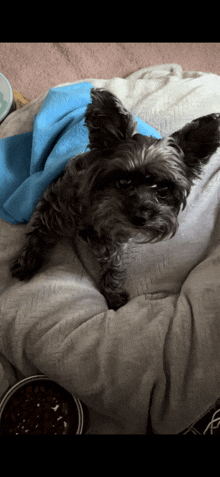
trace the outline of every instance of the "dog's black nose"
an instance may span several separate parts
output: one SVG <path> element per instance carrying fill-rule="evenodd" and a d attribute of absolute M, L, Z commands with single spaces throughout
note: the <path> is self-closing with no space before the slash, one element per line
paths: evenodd
<path fill-rule="evenodd" d="M 136 216 L 132 217 L 132 224 L 136 226 L 144 226 L 146 222 L 146 219 L 142 217 L 141 217 Z"/>
<path fill-rule="evenodd" d="M 143 226 L 147 223 L 146 222 L 150 220 L 154 214 L 154 212 L 150 209 L 144 209 L 143 207 L 143 209 L 136 211 L 135 214 L 132 215 L 132 219 L 131 220 L 134 225 L 139 226 Z"/>

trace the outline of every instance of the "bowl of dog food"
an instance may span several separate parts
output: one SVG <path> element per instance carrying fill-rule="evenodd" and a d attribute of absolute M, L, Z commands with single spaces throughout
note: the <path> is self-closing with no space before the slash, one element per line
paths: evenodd
<path fill-rule="evenodd" d="M 84 411 L 81 401 L 55 382 L 51 380 L 44 375 L 36 375 L 23 379 L 10 388 L 3 398 L 0 404 L 0 435 L 34 435 L 38 434 L 45 435 L 60 435 L 68 434 L 70 435 L 83 434 L 85 426 Z"/>
<path fill-rule="evenodd" d="M 13 91 L 9 82 L 5 76 L 1 73 L 0 74 L 0 125 L 6 117 L 13 111 L 16 109 L 16 104 L 13 97 Z"/>

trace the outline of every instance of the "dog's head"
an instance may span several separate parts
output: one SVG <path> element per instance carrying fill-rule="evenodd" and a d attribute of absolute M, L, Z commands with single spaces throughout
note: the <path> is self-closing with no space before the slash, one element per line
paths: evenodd
<path fill-rule="evenodd" d="M 100 238 L 124 242 L 141 232 L 144 236 L 144 241 L 149 242 L 158 241 L 175 234 L 178 224 L 177 216 L 181 208 L 185 207 L 187 197 L 194 180 L 200 176 L 203 165 L 207 163 L 210 157 L 216 150 L 220 143 L 220 114 L 212 114 L 193 121 L 167 138 L 158 139 L 137 134 L 137 125 L 132 115 L 125 109 L 120 101 L 109 91 L 94 87 L 91 91 L 92 103 L 88 105 L 85 118 L 85 123 L 89 130 L 89 143 L 90 151 L 80 156 L 76 166 L 78 170 L 84 171 L 82 178 L 82 193 L 84 208 L 85 222 L 94 229 Z"/>

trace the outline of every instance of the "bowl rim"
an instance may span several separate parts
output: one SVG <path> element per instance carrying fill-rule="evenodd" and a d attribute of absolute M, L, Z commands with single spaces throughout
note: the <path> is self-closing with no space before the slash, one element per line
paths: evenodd
<path fill-rule="evenodd" d="M 6 392 L 4 396 L 0 402 L 0 428 L 1 426 L 1 419 L 6 405 L 15 392 L 24 385 L 34 381 L 42 380 L 49 381 L 61 387 L 62 387 L 60 384 L 54 381 L 43 374 L 37 374 L 25 378 L 21 380 L 16 383 Z M 83 429 L 84 425 L 84 414 L 82 405 L 79 399 L 70 393 L 69 391 L 65 390 L 66 391 L 71 395 L 75 402 L 77 408 L 78 416 L 78 426 L 75 434 L 77 435 L 82 434 Z"/>
<path fill-rule="evenodd" d="M 7 78 L 0 72 L 0 77 L 2 77 L 3 81 L 5 81 L 7 85 L 9 88 L 9 92 L 10 96 L 9 97 L 9 101 L 6 108 L 0 117 L 0 122 L 2 122 L 8 114 L 13 102 L 13 91 L 11 86 Z"/>

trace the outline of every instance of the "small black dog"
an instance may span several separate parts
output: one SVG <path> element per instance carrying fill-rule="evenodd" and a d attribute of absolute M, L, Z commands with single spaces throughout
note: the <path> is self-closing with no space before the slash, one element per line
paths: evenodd
<path fill-rule="evenodd" d="M 26 242 L 18 257 L 14 261 L 11 267 L 12 276 L 22 280 L 29 280 L 41 267 L 48 256 L 48 252 L 56 243 L 60 236 L 70 237 L 74 241 L 77 234 L 87 241 L 101 265 L 102 275 L 100 281 L 100 291 L 105 297 L 109 307 L 115 310 L 127 303 L 129 297 L 124 287 L 126 273 L 122 261 L 123 246 L 130 240 L 141 235 L 142 242 L 156 242 L 175 234 L 178 224 L 177 216 L 181 208 L 185 207 L 187 197 L 194 180 L 199 177 L 203 166 L 220 145 L 220 114 L 212 114 L 196 119 L 169 137 L 161 139 L 144 136 L 137 133 L 137 126 L 133 117 L 113 94 L 105 89 L 93 88 L 91 92 L 92 103 L 88 105 L 85 118 L 85 123 L 89 130 L 89 151 L 71 159 L 63 172 L 46 190 L 36 208 L 27 227 Z"/>

